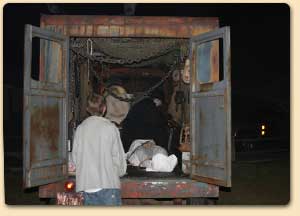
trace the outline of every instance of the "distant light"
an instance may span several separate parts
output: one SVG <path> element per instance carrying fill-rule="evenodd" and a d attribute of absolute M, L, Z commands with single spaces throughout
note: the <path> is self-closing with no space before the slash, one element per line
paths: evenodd
<path fill-rule="evenodd" d="M 264 136 L 265 135 L 265 131 L 261 131 L 261 135 Z"/>
<path fill-rule="evenodd" d="M 263 125 L 261 126 L 262 130 L 265 130 L 266 129 L 265 125 Z"/>

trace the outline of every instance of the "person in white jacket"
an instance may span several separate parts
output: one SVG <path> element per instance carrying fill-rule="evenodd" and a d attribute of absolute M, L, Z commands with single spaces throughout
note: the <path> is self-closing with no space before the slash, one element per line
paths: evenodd
<path fill-rule="evenodd" d="M 126 158 L 118 129 L 112 122 L 102 117 L 105 112 L 106 108 L 104 100 L 102 96 L 93 94 L 88 99 L 87 112 L 91 115 L 87 118 L 77 127 L 74 138 L 72 153 L 72 160 L 76 168 L 76 192 L 83 192 L 84 200 L 84 205 L 121 205 L 120 177 L 126 173 Z"/>

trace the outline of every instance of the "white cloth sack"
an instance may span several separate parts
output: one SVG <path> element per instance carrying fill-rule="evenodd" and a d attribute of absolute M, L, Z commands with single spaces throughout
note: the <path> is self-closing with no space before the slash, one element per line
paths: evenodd
<path fill-rule="evenodd" d="M 159 153 L 163 155 L 168 155 L 167 151 L 163 148 L 155 144 L 154 140 L 148 140 L 138 139 L 133 142 L 130 147 L 128 152 L 126 153 L 126 157 L 130 164 L 134 166 L 146 167 L 152 167 L 151 162 L 151 158 L 152 160 L 153 156 Z M 142 145 L 147 142 L 151 142 L 152 143 L 151 147 L 146 147 L 142 146 Z"/>
<path fill-rule="evenodd" d="M 146 167 L 146 171 L 165 172 L 172 172 L 177 164 L 178 162 L 177 157 L 173 154 L 169 156 L 168 155 L 167 151 L 163 148 L 154 144 L 156 143 L 152 140 L 146 140 L 138 139 L 140 140 L 135 140 L 131 145 L 128 152 L 126 154 L 127 159 L 131 165 L 136 166 Z M 153 144 L 150 149 L 142 146 L 144 143 L 149 142 L 149 141 L 154 143 Z"/>
<path fill-rule="evenodd" d="M 154 155 L 152 159 L 151 167 L 147 168 L 146 167 L 146 171 L 164 172 L 172 172 L 175 167 L 176 166 L 178 162 L 177 157 L 173 154 L 169 156 L 168 156 L 159 153 L 155 155 Z"/>

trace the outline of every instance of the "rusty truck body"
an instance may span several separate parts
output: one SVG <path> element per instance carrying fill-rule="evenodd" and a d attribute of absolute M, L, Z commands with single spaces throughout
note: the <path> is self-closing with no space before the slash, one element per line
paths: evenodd
<path fill-rule="evenodd" d="M 122 199 L 164 198 L 179 199 L 203 197 L 219 197 L 219 186 L 231 187 L 231 87 L 230 64 L 230 27 L 219 27 L 219 18 L 211 17 L 147 17 L 64 15 L 42 15 L 39 27 L 25 25 L 24 72 L 24 117 L 23 134 L 24 168 L 23 176 L 24 188 L 39 187 L 39 197 L 44 198 L 55 198 L 58 192 L 63 192 L 65 183 L 70 177 L 68 171 L 68 151 L 71 151 L 70 142 L 70 124 L 75 118 L 80 119 L 84 118 L 85 105 L 84 98 L 88 93 L 89 78 L 92 74 L 84 73 L 92 62 L 73 64 L 76 56 L 72 50 L 81 48 L 86 53 L 86 44 L 89 39 L 103 41 L 116 41 L 120 44 L 126 44 L 135 40 L 154 41 L 159 39 L 161 44 L 168 40 L 183 41 L 188 50 L 188 57 L 191 65 L 187 104 L 184 110 L 186 119 L 190 126 L 191 141 L 190 164 L 188 174 L 183 176 L 159 177 L 137 177 L 125 176 L 121 179 Z M 158 69 L 150 66 L 147 73 L 143 72 L 146 66 L 139 66 L 137 61 L 134 74 L 158 74 L 159 79 L 165 74 Z M 111 72 L 129 74 L 134 69 L 120 65 L 116 68 L 110 68 Z M 81 106 L 80 111 L 72 104 L 72 100 Z M 71 44 L 70 40 L 77 41 L 77 47 Z M 74 74 L 74 70 L 81 71 L 79 75 Z M 80 65 L 76 69 L 73 65 Z"/>

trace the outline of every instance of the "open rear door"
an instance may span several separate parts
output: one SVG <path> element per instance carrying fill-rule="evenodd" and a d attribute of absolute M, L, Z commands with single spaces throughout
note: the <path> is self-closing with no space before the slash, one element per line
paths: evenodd
<path fill-rule="evenodd" d="M 50 183 L 64 179 L 67 177 L 67 117 L 67 88 L 68 66 L 69 38 L 65 36 L 49 31 L 44 30 L 27 24 L 25 28 L 24 65 L 24 98 L 23 121 L 23 186 L 27 188 L 44 184 Z"/>
<path fill-rule="evenodd" d="M 190 39 L 191 52 L 190 54 L 191 66 L 191 88 L 190 92 L 191 106 L 191 141 L 192 145 L 191 160 L 192 164 L 191 177 L 200 181 L 227 187 L 231 187 L 231 87 L 230 64 L 230 27 L 224 27 L 214 31 L 199 35 Z"/>

